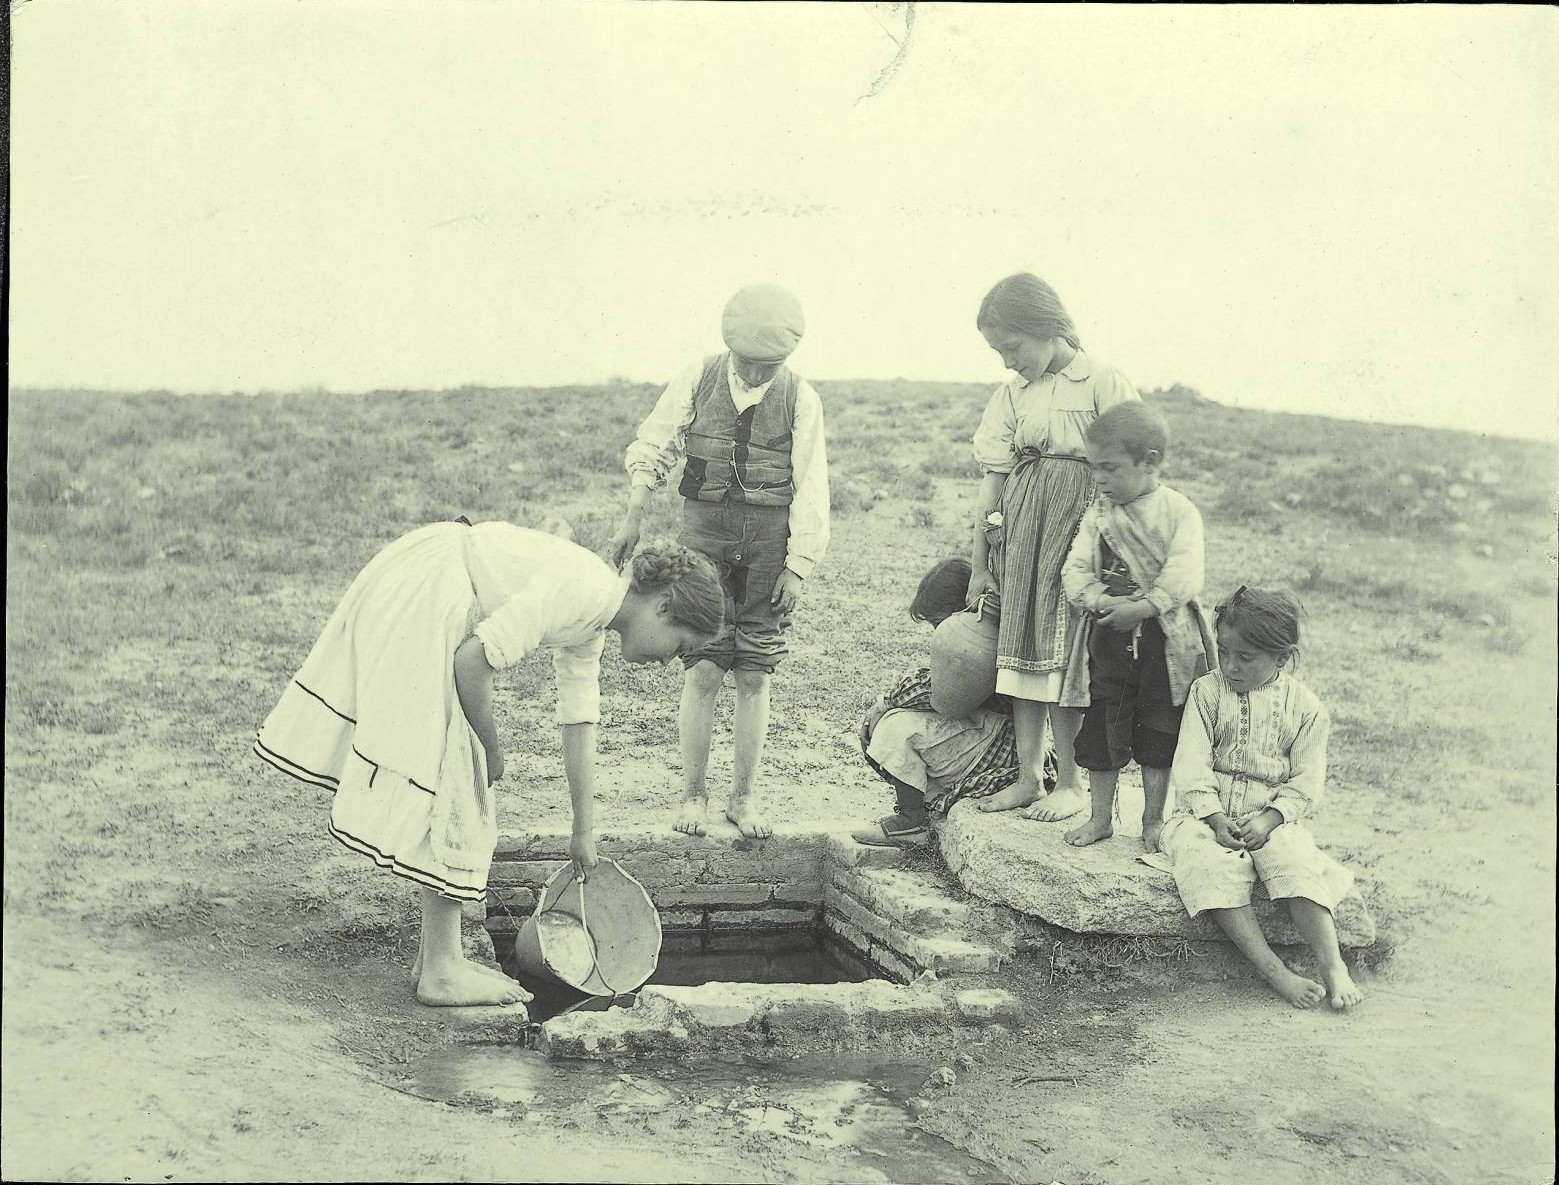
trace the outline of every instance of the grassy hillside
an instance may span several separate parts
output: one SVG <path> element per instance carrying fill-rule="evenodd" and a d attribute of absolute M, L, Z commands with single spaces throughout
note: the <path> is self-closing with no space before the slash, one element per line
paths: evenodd
<path fill-rule="evenodd" d="M 587 547 L 605 547 L 626 494 L 621 452 L 657 393 L 653 386 L 195 397 L 18 391 L 10 397 L 7 655 L 8 831 L 7 887 L 12 905 L 96 897 L 81 864 L 133 843 L 162 849 L 179 876 L 149 875 L 139 893 L 177 909 L 165 886 L 198 875 L 207 853 L 257 859 L 275 835 L 312 838 L 286 858 L 306 863 L 326 857 L 316 837 L 323 803 L 278 782 L 247 757 L 247 742 L 353 575 L 380 546 L 412 527 L 461 514 L 543 525 L 561 516 Z M 1343 837 L 1364 843 L 1375 811 L 1446 805 L 1465 793 L 1526 803 L 1550 794 L 1553 454 L 1541 445 L 1447 432 L 1229 409 L 1179 389 L 1149 395 L 1169 416 L 1175 437 L 1166 478 L 1200 505 L 1208 524 L 1209 599 L 1242 583 L 1284 583 L 1301 593 L 1312 617 L 1302 671 L 1334 711 L 1334 808 Z M 989 389 L 974 384 L 825 383 L 834 508 L 834 540 L 798 615 L 792 659 L 779 675 L 769 764 L 775 784 L 805 786 L 787 809 L 805 817 L 873 810 L 878 796 L 851 739 L 860 708 L 891 675 L 920 661 L 926 637 L 903 610 L 922 569 L 938 556 L 964 551 L 976 474 L 967 442 Z M 674 791 L 676 671 L 637 671 L 607 663 L 604 787 L 616 812 L 658 812 Z M 509 676 L 499 702 L 513 785 L 536 815 L 565 811 L 545 663 L 527 662 Z M 93 796 L 90 771 L 140 742 L 139 798 Z M 674 532 L 676 497 L 660 498 L 645 538 Z M 188 792 L 155 792 L 156 777 L 176 770 Z M 91 905 L 120 917 L 122 894 Z"/>

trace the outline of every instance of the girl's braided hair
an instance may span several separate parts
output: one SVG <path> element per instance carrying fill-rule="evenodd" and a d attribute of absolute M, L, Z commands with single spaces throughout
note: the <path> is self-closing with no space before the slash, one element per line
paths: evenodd
<path fill-rule="evenodd" d="M 1284 590 L 1255 588 L 1242 585 L 1231 595 L 1218 603 L 1215 609 L 1215 625 L 1237 629 L 1248 644 L 1282 663 L 1298 656 L 1300 648 L 1300 621 L 1304 613 L 1302 605 L 1296 596 Z"/>
<path fill-rule="evenodd" d="M 1000 280 L 987 294 L 981 304 L 977 318 L 977 330 L 992 327 L 1020 333 L 1043 340 L 1059 336 L 1075 349 L 1082 349 L 1075 325 L 1054 289 L 1047 283 L 1031 273 L 1018 273 Z"/>
<path fill-rule="evenodd" d="M 631 585 L 634 592 L 645 593 L 665 591 L 668 596 L 670 617 L 677 624 L 702 634 L 717 635 L 723 627 L 725 616 L 725 593 L 716 569 L 707 557 L 682 545 L 671 544 L 644 549 L 632 558 Z"/>

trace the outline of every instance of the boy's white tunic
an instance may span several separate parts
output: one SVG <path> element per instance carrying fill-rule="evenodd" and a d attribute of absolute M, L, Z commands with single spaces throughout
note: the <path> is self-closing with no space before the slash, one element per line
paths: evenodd
<path fill-rule="evenodd" d="M 341 843 L 408 879 L 460 900 L 481 898 L 496 839 L 496 813 L 482 746 L 466 720 L 454 685 L 453 652 L 470 635 L 481 640 L 490 666 L 502 670 L 536 649 L 551 649 L 558 691 L 557 720 L 561 724 L 599 721 L 599 667 L 606 627 L 623 603 L 628 583 L 598 557 L 565 539 L 503 523 L 440 523 L 414 531 L 384 548 L 356 577 L 297 675 L 258 733 L 256 753 L 302 781 L 336 791 L 329 830 Z"/>
<path fill-rule="evenodd" d="M 1325 784 L 1329 717 L 1315 693 L 1282 671 L 1265 686 L 1245 694 L 1233 691 L 1217 670 L 1194 681 L 1188 697 L 1171 773 L 1179 807 L 1162 832 L 1161 849 L 1170 859 L 1184 905 L 1192 916 L 1207 909 L 1240 907 L 1249 903 L 1252 884 L 1259 876 L 1272 900 L 1301 896 L 1333 910 L 1352 885 L 1352 873 L 1316 847 L 1302 821 L 1320 798 Z M 1252 853 L 1222 848 L 1204 819 L 1220 811 L 1233 821 L 1242 822 L 1270 807 L 1284 816 L 1263 847 Z"/>

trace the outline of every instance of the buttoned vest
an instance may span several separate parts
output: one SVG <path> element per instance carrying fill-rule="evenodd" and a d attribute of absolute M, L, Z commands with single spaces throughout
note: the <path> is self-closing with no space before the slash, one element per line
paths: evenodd
<path fill-rule="evenodd" d="M 684 497 L 706 502 L 733 501 L 769 506 L 790 505 L 795 494 L 791 460 L 792 438 L 798 379 L 787 367 L 781 366 L 760 402 L 738 414 L 733 403 L 727 373 L 727 353 L 707 358 L 693 400 L 694 414 L 686 433 L 684 473 L 678 490 Z"/>

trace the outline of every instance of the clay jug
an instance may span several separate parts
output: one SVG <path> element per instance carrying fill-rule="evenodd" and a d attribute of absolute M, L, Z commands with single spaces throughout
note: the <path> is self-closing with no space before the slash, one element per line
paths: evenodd
<path fill-rule="evenodd" d="M 999 619 L 996 611 L 988 607 L 951 615 L 935 628 L 931 644 L 931 703 L 937 712 L 950 717 L 969 717 L 995 692 L 997 645 Z"/>

